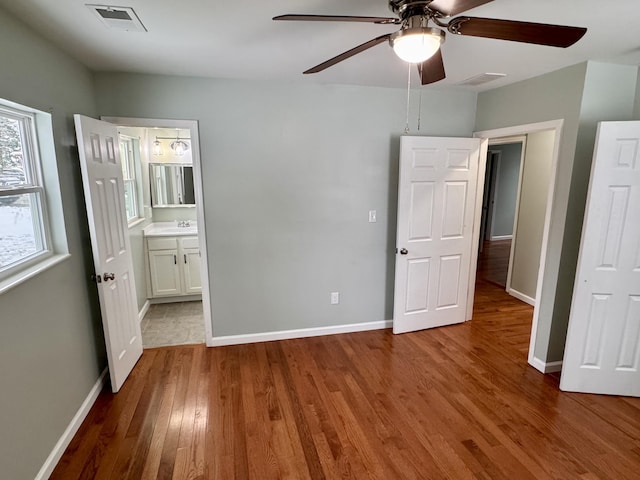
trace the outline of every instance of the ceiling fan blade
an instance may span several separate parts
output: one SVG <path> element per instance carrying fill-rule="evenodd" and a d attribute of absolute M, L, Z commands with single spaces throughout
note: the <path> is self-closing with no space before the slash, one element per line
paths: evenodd
<path fill-rule="evenodd" d="M 535 44 L 566 48 L 574 44 L 583 37 L 587 30 L 586 28 L 505 20 L 469 17 L 458 17 L 449 22 L 448 29 L 451 33 L 463 35 L 489 38 Z"/>
<path fill-rule="evenodd" d="M 440 48 L 434 55 L 425 61 L 418 65 L 418 68 L 422 85 L 430 84 L 442 80 L 446 77 L 444 65 Z"/>
<path fill-rule="evenodd" d="M 391 34 L 387 34 L 380 36 L 351 49 L 322 63 L 303 72 L 304 74 L 317 73 L 342 61 L 366 50 L 383 42 L 388 41 Z"/>
<path fill-rule="evenodd" d="M 316 15 L 294 14 L 287 14 L 273 17 L 273 20 L 308 21 L 322 21 L 345 22 L 360 22 L 380 24 L 399 24 L 401 20 L 397 18 L 383 17 L 353 16 L 327 15 Z"/>
<path fill-rule="evenodd" d="M 494 0 L 434 0 L 429 6 L 430 10 L 434 10 L 446 16 L 454 16 L 471 9 L 490 2 Z"/>

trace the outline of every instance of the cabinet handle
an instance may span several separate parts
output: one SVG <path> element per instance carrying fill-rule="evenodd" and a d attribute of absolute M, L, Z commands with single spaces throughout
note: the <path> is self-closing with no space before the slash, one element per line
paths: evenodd
<path fill-rule="evenodd" d="M 174 253 L 173 258 L 174 256 L 174 264 L 177 265 L 177 257 Z"/>
<path fill-rule="evenodd" d="M 184 254 L 184 263 L 187 264 L 187 256 L 188 255 Z"/>

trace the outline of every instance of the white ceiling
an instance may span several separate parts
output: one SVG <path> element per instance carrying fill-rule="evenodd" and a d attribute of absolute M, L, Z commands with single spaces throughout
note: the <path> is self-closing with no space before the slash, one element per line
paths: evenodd
<path fill-rule="evenodd" d="M 133 7 L 148 30 L 148 33 L 108 30 L 84 4 L 102 2 L 77 0 L 0 0 L 1 5 L 92 69 L 99 71 L 119 71 L 209 77 L 383 86 L 404 88 L 407 82 L 407 65 L 395 57 L 390 47 L 384 43 L 317 74 L 302 75 L 302 71 L 375 37 L 396 30 L 398 26 L 357 23 L 303 22 L 273 22 L 272 16 L 289 13 L 340 15 L 392 16 L 385 0 L 240 0 L 223 2 L 218 0 L 113 0 L 103 4 Z M 497 0 L 465 13 L 466 15 L 588 27 L 587 35 L 571 48 L 563 49 L 486 39 L 448 35 L 442 50 L 448 78 L 427 88 L 450 86 L 483 72 L 507 73 L 507 77 L 475 88 L 479 90 L 493 88 L 588 60 L 640 65 L 640 0 Z M 419 82 L 415 71 L 411 82 Z"/>

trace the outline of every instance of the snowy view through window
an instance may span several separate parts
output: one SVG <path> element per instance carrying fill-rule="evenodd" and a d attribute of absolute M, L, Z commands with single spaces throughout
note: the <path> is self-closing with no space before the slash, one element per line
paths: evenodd
<path fill-rule="evenodd" d="M 3 268 L 19 261 L 39 251 L 36 244 L 36 236 L 34 230 L 34 224 L 28 195 L 19 195 L 21 196 L 3 197 L 0 201 L 0 225 L 2 226 L 0 230 L 0 268 Z M 8 205 L 4 203 L 8 200 L 13 202 Z"/>
<path fill-rule="evenodd" d="M 30 180 L 27 176 L 24 159 L 25 155 L 20 125 L 21 121 L 4 115 L 0 111 L 0 192 L 4 193 L 0 198 L 0 270 L 33 255 L 42 249 L 40 238 L 39 204 L 38 193 L 23 193 L 20 189 L 30 187 Z"/>

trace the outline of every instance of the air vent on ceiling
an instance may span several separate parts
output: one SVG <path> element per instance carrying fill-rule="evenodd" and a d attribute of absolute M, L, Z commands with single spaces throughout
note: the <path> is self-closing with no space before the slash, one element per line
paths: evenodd
<path fill-rule="evenodd" d="M 86 6 L 95 13 L 104 25 L 111 29 L 130 31 L 139 31 L 146 32 L 147 30 L 133 9 L 129 7 L 119 7 L 103 5 L 87 4 Z"/>
<path fill-rule="evenodd" d="M 472 86 L 476 86 L 490 82 L 506 76 L 506 74 L 502 73 L 484 73 L 472 77 L 465 80 L 457 84 L 459 85 Z"/>

